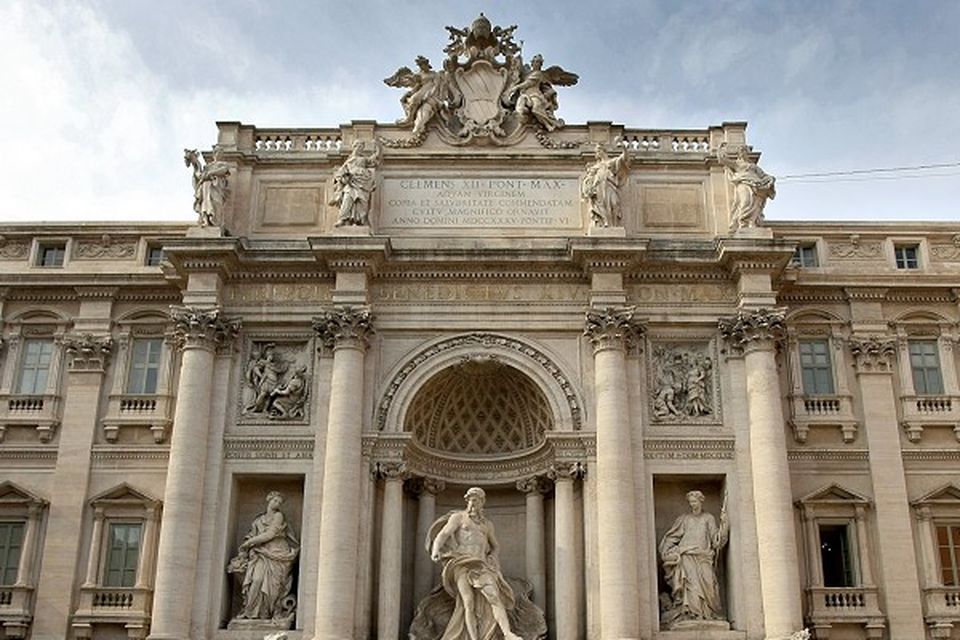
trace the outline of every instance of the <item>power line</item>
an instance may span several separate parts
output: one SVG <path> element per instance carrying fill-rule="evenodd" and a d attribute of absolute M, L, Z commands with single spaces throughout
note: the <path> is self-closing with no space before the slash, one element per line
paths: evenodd
<path fill-rule="evenodd" d="M 947 168 L 960 167 L 960 162 L 952 162 L 899 167 L 877 168 L 854 170 L 813 173 L 797 174 L 779 176 L 777 180 L 787 180 L 805 178 L 812 178 L 842 176 L 911 171 L 922 171 L 926 170 Z"/>
<path fill-rule="evenodd" d="M 827 179 L 801 179 L 787 180 L 787 184 L 829 184 L 847 182 L 863 182 L 886 181 L 939 178 L 960 176 L 960 171 L 953 172 L 929 174 L 895 176 L 887 175 L 855 177 Z"/>

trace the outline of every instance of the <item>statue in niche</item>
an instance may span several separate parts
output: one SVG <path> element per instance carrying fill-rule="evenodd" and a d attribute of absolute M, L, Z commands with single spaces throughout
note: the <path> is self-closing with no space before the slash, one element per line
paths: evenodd
<path fill-rule="evenodd" d="M 712 360 L 704 353 L 690 349 L 656 347 L 653 358 L 655 388 L 653 393 L 652 412 L 657 420 L 665 422 L 678 422 L 690 418 L 702 418 L 713 414 L 712 390 L 713 386 Z"/>
<path fill-rule="evenodd" d="M 347 159 L 333 175 L 334 194 L 329 204 L 339 206 L 339 216 L 335 226 L 368 226 L 371 197 L 376 188 L 376 169 L 380 163 L 383 149 L 378 141 L 374 141 L 374 151 L 369 157 L 363 154 L 365 146 L 363 140 L 353 142 L 351 153 Z"/>
<path fill-rule="evenodd" d="M 214 226 L 222 224 L 222 212 L 228 196 L 228 177 L 230 173 L 230 165 L 220 159 L 221 149 L 216 145 L 213 150 L 213 161 L 202 165 L 202 155 L 195 149 L 184 149 L 184 159 L 185 165 L 191 168 L 194 192 L 194 209 L 198 215 L 198 225 L 203 226 Z"/>
<path fill-rule="evenodd" d="M 577 83 L 579 77 L 555 65 L 543 71 L 543 57 L 537 53 L 531 60 L 530 68 L 519 82 L 510 87 L 506 93 L 508 103 L 515 102 L 514 111 L 525 121 L 539 123 L 546 131 L 551 132 L 563 126 L 564 122 L 553 114 L 558 107 L 557 94 L 554 85 L 571 86 Z"/>
<path fill-rule="evenodd" d="M 508 581 L 502 574 L 498 557 L 499 547 L 492 522 L 484 517 L 485 492 L 476 486 L 465 493 L 466 509 L 448 513 L 433 523 L 425 543 L 434 561 L 443 563 L 441 582 L 419 605 L 409 633 L 411 640 L 536 640 L 546 636 L 546 625 L 543 614 L 530 600 L 532 589 L 525 581 Z"/>
<path fill-rule="evenodd" d="M 383 82 L 389 86 L 399 88 L 405 87 L 409 89 L 401 98 L 401 104 L 406 115 L 397 121 L 398 125 L 413 125 L 412 137 L 419 139 L 425 134 L 427 126 L 434 116 L 444 109 L 449 91 L 447 77 L 444 71 L 434 71 L 427 57 L 417 56 L 416 61 L 419 71 L 415 72 L 404 66 Z"/>
<path fill-rule="evenodd" d="M 595 149 L 595 162 L 587 167 L 586 172 L 581 184 L 581 197 L 589 203 L 592 225 L 600 227 L 622 227 L 621 198 L 620 189 L 623 184 L 630 166 L 630 159 L 625 146 L 618 157 L 610 158 L 605 148 L 598 143 Z"/>
<path fill-rule="evenodd" d="M 240 612 L 229 622 L 228 628 L 267 628 L 290 629 L 295 617 L 296 599 L 292 594 L 293 582 L 293 566 L 299 551 L 299 544 L 290 529 L 280 508 L 284 499 L 281 493 L 272 490 L 266 497 L 267 510 L 252 521 L 250 529 L 240 545 L 236 556 L 231 559 L 227 567 L 228 573 L 242 575 L 241 591 L 242 595 L 242 606 Z"/>
<path fill-rule="evenodd" d="M 685 495 L 691 511 L 679 516 L 660 541 L 659 552 L 663 570 L 671 593 L 661 596 L 661 628 L 674 629 L 727 626 L 723 612 L 716 567 L 720 552 L 727 543 L 729 535 L 729 523 L 726 511 L 726 496 L 721 510 L 719 527 L 713 515 L 703 511 L 704 496 L 702 492 L 694 490 Z"/>
<path fill-rule="evenodd" d="M 305 407 L 308 394 L 307 368 L 303 365 L 293 368 L 294 358 L 288 358 L 281 354 L 276 344 L 270 341 L 269 343 L 256 344 L 246 367 L 244 378 L 249 390 L 249 401 L 241 412 L 246 416 L 263 416 L 272 420 L 304 419 L 305 415 Z"/>
<path fill-rule="evenodd" d="M 775 178 L 765 172 L 755 163 L 749 159 L 747 146 L 739 147 L 735 160 L 729 156 L 726 143 L 722 143 L 717 152 L 718 162 L 725 167 L 727 178 L 734 187 L 734 200 L 730 227 L 731 231 L 759 226 L 763 220 L 763 212 L 767 199 L 775 199 Z"/>

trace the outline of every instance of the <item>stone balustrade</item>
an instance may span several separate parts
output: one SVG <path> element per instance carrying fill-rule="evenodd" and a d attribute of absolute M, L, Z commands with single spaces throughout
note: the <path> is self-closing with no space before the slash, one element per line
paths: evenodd
<path fill-rule="evenodd" d="M 17 394 L 2 394 L 0 398 L 0 440 L 1 442 L 7 428 L 17 425 L 35 427 L 40 441 L 46 443 L 51 441 L 59 423 L 60 405 L 60 397 L 52 394 L 23 395 Z"/>
<path fill-rule="evenodd" d="M 637 152 L 686 153 L 707 154 L 711 152 L 710 132 L 706 130 L 678 131 L 669 131 L 624 129 L 621 141 L 629 150 Z"/>
<path fill-rule="evenodd" d="M 819 427 L 832 427 L 839 428 L 843 441 L 848 444 L 856 439 L 857 425 L 851 396 L 846 394 L 820 395 L 790 394 L 789 401 L 791 412 L 791 422 L 795 440 L 800 443 L 806 443 L 810 428 Z"/>
<path fill-rule="evenodd" d="M 5 586 L 0 588 L 0 627 L 3 631 L 5 638 L 24 638 L 31 620 L 32 596 L 34 590 L 32 586 Z"/>
<path fill-rule="evenodd" d="M 872 624 L 882 621 L 883 615 L 880 610 L 878 588 L 874 586 L 863 586 L 859 587 L 807 587 L 807 607 L 809 619 L 816 625 L 853 623 Z"/>
<path fill-rule="evenodd" d="M 958 440 L 960 440 L 960 396 L 945 395 L 904 395 L 900 397 L 901 405 L 903 426 L 908 438 L 912 442 L 919 442 L 925 428 L 936 427 L 952 428 Z"/>
<path fill-rule="evenodd" d="M 125 625 L 129 639 L 143 637 L 149 625 L 152 600 L 152 589 L 138 587 L 128 588 L 93 586 L 83 586 L 80 591 L 79 605 L 73 619 L 74 632 L 78 638 L 92 638 L 92 628 L 96 625 Z"/>
<path fill-rule="evenodd" d="M 168 395 L 110 394 L 106 416 L 102 420 L 104 437 L 107 442 L 116 443 L 120 439 L 121 431 L 126 428 L 146 428 L 150 430 L 156 443 L 165 442 L 172 419 L 173 398 Z"/>

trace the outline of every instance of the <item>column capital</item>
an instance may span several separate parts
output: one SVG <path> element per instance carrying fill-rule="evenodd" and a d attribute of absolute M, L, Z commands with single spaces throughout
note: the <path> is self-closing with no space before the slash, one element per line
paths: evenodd
<path fill-rule="evenodd" d="M 897 349 L 897 342 L 895 338 L 884 336 L 862 336 L 854 335 L 848 339 L 847 344 L 854 359 L 854 364 L 857 374 L 870 374 L 874 373 L 889 374 L 893 372 L 893 362 Z"/>
<path fill-rule="evenodd" d="M 341 305 L 323 311 L 321 315 L 313 319 L 313 327 L 321 341 L 325 347 L 334 349 L 342 347 L 365 350 L 370 336 L 374 331 L 373 326 L 373 314 L 368 306 L 359 306 Z"/>
<path fill-rule="evenodd" d="M 535 475 L 517 481 L 516 486 L 517 490 L 525 494 L 544 494 L 548 492 L 550 488 L 550 477 L 543 475 Z"/>
<path fill-rule="evenodd" d="M 584 335 L 591 341 L 595 353 L 604 350 L 611 349 L 626 350 L 632 347 L 644 333 L 644 328 L 641 322 L 634 318 L 636 307 L 632 306 L 614 307 L 610 306 L 603 309 L 591 309 L 586 312 Z"/>
<path fill-rule="evenodd" d="M 242 321 L 238 318 L 224 318 L 221 314 L 221 309 L 217 307 L 211 308 L 202 308 L 186 306 L 170 306 L 169 314 L 174 324 L 174 338 L 181 349 L 200 348 L 211 350 L 231 342 L 238 335 Z"/>
<path fill-rule="evenodd" d="M 547 476 L 556 482 L 566 480 L 574 480 L 583 478 L 586 473 L 586 467 L 584 463 L 579 461 L 564 461 L 560 462 L 555 462 L 551 467 Z"/>
<path fill-rule="evenodd" d="M 772 348 L 786 337 L 785 321 L 785 311 L 781 309 L 769 309 L 747 310 L 740 309 L 735 317 L 718 319 L 718 328 L 722 337 L 733 347 L 747 349 L 757 349 Z"/>
<path fill-rule="evenodd" d="M 402 481 L 409 477 L 405 462 L 399 461 L 392 461 L 390 462 L 378 462 L 373 465 L 373 472 L 378 479 L 389 480 L 397 480 Z"/>
<path fill-rule="evenodd" d="M 62 343 L 67 359 L 68 370 L 72 372 L 88 372 L 103 373 L 108 365 L 112 353 L 113 341 L 110 336 L 95 336 L 89 333 L 82 334 L 69 334 L 62 337 Z"/>
<path fill-rule="evenodd" d="M 915 509 L 917 519 L 922 522 L 927 522 L 932 521 L 933 516 L 931 508 L 928 506 L 920 506 Z"/>
<path fill-rule="evenodd" d="M 427 477 L 418 476 L 410 478 L 407 483 L 408 491 L 415 496 L 419 496 L 423 494 L 427 494 L 435 496 L 444 491 L 446 485 L 443 480 Z"/>

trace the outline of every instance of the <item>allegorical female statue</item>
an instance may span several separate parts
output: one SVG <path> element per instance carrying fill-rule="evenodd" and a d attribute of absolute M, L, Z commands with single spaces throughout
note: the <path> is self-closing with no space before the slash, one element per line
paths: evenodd
<path fill-rule="evenodd" d="M 593 225 L 600 227 L 622 227 L 621 199 L 620 190 L 629 169 L 630 161 L 626 147 L 617 158 L 609 158 L 606 149 L 598 143 L 595 150 L 595 162 L 587 167 L 586 172 L 581 184 L 581 197 L 588 201 Z"/>
<path fill-rule="evenodd" d="M 271 491 L 266 495 L 267 510 L 255 518 L 248 533 L 240 544 L 237 555 L 228 563 L 227 572 L 242 575 L 242 609 L 230 623 L 229 628 L 270 628 L 289 629 L 294 619 L 296 600 L 292 594 L 293 580 L 293 566 L 299 551 L 299 546 L 280 509 L 284 499 L 278 491 Z"/>
<path fill-rule="evenodd" d="M 222 224 L 222 211 L 228 196 L 228 177 L 230 173 L 230 165 L 220 159 L 220 147 L 214 146 L 212 162 L 201 165 L 201 155 L 197 150 L 184 149 L 184 164 L 191 168 L 194 192 L 194 209 L 198 215 L 198 225 L 203 226 L 214 226 Z"/>
<path fill-rule="evenodd" d="M 765 172 L 755 163 L 749 159 L 747 147 L 741 145 L 735 159 L 730 158 L 724 142 L 717 151 L 717 159 L 726 169 L 727 178 L 734 187 L 734 200 L 730 227 L 731 231 L 758 226 L 763 220 L 763 212 L 767 199 L 775 199 L 775 178 Z"/>
<path fill-rule="evenodd" d="M 334 195 L 329 204 L 339 206 L 340 213 L 335 226 L 369 226 L 369 212 L 372 194 L 376 187 L 376 168 L 380 162 L 382 150 L 379 142 L 375 142 L 374 153 L 368 157 L 363 154 L 364 146 L 363 141 L 354 141 L 350 155 L 344 163 L 334 174 Z"/>
<path fill-rule="evenodd" d="M 665 577 L 671 592 L 661 605 L 661 625 L 665 628 L 672 628 L 689 621 L 724 621 L 718 580 L 715 568 L 719 551 L 726 545 L 729 534 L 729 526 L 725 505 L 721 510 L 719 527 L 713 515 L 703 511 L 704 494 L 699 491 L 690 491 L 685 495 L 691 511 L 678 517 L 660 541 L 659 552 Z"/>

